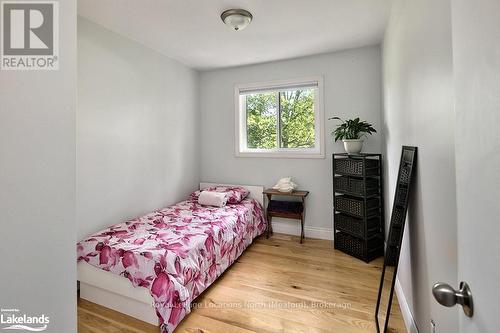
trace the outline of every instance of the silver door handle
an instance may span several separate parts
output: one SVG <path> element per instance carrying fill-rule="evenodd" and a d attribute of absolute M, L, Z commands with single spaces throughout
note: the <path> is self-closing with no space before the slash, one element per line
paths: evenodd
<path fill-rule="evenodd" d="M 466 316 L 471 317 L 473 316 L 473 303 L 471 290 L 466 282 L 460 282 L 460 290 L 456 290 L 448 284 L 440 282 L 434 285 L 432 289 L 433 295 L 437 302 L 444 306 L 449 307 L 454 307 L 457 303 L 461 305 Z"/>

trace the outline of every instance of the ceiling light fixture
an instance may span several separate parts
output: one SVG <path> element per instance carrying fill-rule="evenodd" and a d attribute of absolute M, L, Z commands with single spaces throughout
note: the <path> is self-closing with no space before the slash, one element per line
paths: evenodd
<path fill-rule="evenodd" d="M 249 25 L 253 18 L 252 14 L 248 11 L 243 9 L 230 9 L 225 11 L 221 14 L 221 18 L 224 23 L 236 31 L 242 30 Z"/>

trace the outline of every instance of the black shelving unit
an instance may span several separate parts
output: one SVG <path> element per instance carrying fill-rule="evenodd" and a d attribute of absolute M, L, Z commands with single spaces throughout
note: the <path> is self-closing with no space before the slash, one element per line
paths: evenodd
<path fill-rule="evenodd" d="M 382 155 L 366 153 L 354 154 L 341 153 L 332 155 L 333 173 L 334 211 L 334 248 L 367 262 L 384 255 L 384 206 L 382 160 Z"/>

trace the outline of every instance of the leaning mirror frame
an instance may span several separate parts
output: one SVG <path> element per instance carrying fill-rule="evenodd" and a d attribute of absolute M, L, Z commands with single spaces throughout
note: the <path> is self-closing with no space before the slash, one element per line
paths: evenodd
<path fill-rule="evenodd" d="M 401 156 L 399 169 L 392 211 L 383 267 L 380 282 L 375 312 L 375 319 L 377 332 L 387 332 L 393 301 L 393 297 L 402 241 L 405 225 L 409 198 L 415 167 L 417 155 L 417 147 L 403 146 Z M 390 281 L 390 290 L 386 309 L 385 310 L 385 319 L 382 330 L 379 321 L 379 314 L 381 310 L 381 303 L 384 290 Z M 386 273 L 392 273 L 388 271 L 393 267 L 392 277 L 386 280 Z"/>

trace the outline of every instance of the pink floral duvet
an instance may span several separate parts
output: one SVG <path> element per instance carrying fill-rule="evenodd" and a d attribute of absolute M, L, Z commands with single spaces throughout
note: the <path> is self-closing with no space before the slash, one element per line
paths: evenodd
<path fill-rule="evenodd" d="M 112 226 L 82 241 L 77 244 L 78 260 L 83 260 L 94 266 L 127 278 L 136 286 L 148 288 L 155 302 L 155 307 L 162 326 L 162 332 L 171 332 L 190 311 L 192 301 L 222 274 L 242 253 L 255 237 L 263 233 L 266 227 L 266 222 L 260 204 L 252 199 L 245 199 L 241 203 L 228 205 L 222 208 L 202 206 L 195 201 L 184 201 L 170 207 L 159 210 L 145 216 Z"/>

